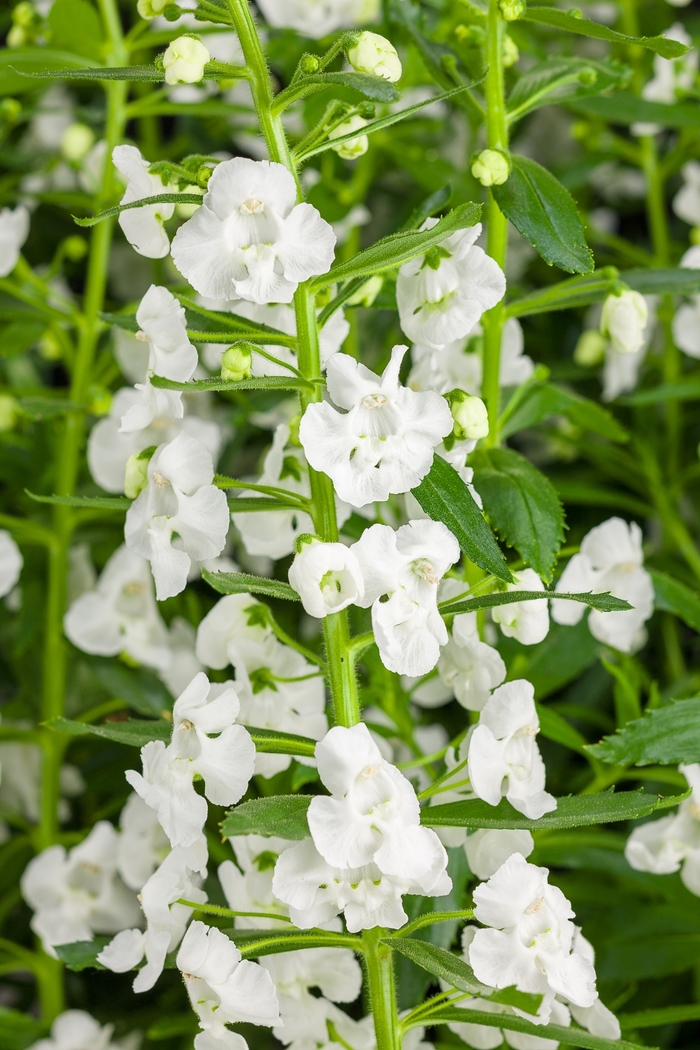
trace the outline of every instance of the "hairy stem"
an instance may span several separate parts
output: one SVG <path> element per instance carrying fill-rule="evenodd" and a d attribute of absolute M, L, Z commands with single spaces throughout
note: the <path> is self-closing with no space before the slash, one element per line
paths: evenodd
<path fill-rule="evenodd" d="M 379 926 L 365 931 L 363 938 L 370 1002 L 374 1020 L 377 1050 L 399 1050 L 400 1042 L 399 1027 L 395 1003 L 396 999 L 392 952 L 388 946 L 380 943 L 381 939 L 386 936 L 386 931 Z"/>

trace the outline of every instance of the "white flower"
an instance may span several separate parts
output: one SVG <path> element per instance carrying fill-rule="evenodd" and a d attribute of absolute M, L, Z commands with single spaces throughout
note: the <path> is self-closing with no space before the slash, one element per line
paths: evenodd
<path fill-rule="evenodd" d="M 690 798 L 682 802 L 677 813 L 644 824 L 634 829 L 626 843 L 625 856 L 632 869 L 666 875 L 681 869 L 681 880 L 691 893 L 700 897 L 700 764 L 679 766 L 693 792 Z"/>
<path fill-rule="evenodd" d="M 340 411 L 327 402 L 309 405 L 301 420 L 299 435 L 308 461 L 313 468 L 329 475 L 340 498 L 358 508 L 374 501 L 384 502 L 391 493 L 403 493 L 415 487 L 428 472 L 432 463 L 434 447 L 453 430 L 453 420 L 446 401 L 432 392 L 417 393 L 399 384 L 399 369 L 408 347 L 393 347 L 390 363 L 380 378 L 348 355 L 338 353 L 330 358 L 327 368 L 328 393 L 334 404 L 344 411 Z"/>
<path fill-rule="evenodd" d="M 558 993 L 577 1006 L 591 1007 L 597 997 L 594 968 L 589 960 L 572 949 L 575 930 L 571 906 L 559 888 L 548 885 L 548 869 L 529 864 L 517 853 L 510 857 L 492 877 L 474 889 L 475 917 L 489 929 L 479 929 L 474 935 L 469 951 L 469 958 L 477 979 L 492 987 L 501 988 L 516 985 L 520 990 L 544 996 L 537 1020 L 540 1024 L 548 1022 L 554 997 Z"/>
<path fill-rule="evenodd" d="M 700 295 L 692 295 L 688 302 L 681 305 L 678 309 L 673 319 L 673 335 L 674 341 L 679 348 L 689 356 L 696 359 L 700 358 Z M 692 269 L 700 269 L 700 250 L 699 246 L 694 246 L 683 255 L 680 263 L 681 267 Z M 698 224 L 700 224 L 700 163 L 694 162 L 697 166 L 698 200 Z"/>
<path fill-rule="evenodd" d="M 222 670 L 230 664 L 235 667 L 248 661 L 258 663 L 267 652 L 274 637 L 271 629 L 265 620 L 258 614 L 264 612 L 258 599 L 249 594 L 235 594 L 222 597 L 201 621 L 197 629 L 196 656 L 207 667 Z"/>
<path fill-rule="evenodd" d="M 136 793 L 132 793 L 128 798 L 119 818 L 120 833 L 117 845 L 117 870 L 126 885 L 135 890 L 141 890 L 156 869 L 170 851 L 169 840 L 160 826 L 155 813 Z"/>
<path fill-rule="evenodd" d="M 619 1040 L 621 1036 L 621 1027 L 617 1018 L 602 1002 L 599 996 L 590 1007 L 584 1007 L 565 999 L 569 1009 L 575 1021 L 593 1034 L 599 1037 L 612 1040 Z M 573 951 L 589 961 L 593 967 L 595 961 L 595 952 L 593 947 L 583 935 L 579 927 L 575 927 L 573 943 Z"/>
<path fill-rule="evenodd" d="M 436 849 L 432 855 L 433 867 L 419 879 L 384 874 L 374 863 L 351 869 L 334 868 L 325 861 L 316 848 L 312 839 L 308 838 L 282 853 L 275 866 L 272 888 L 276 897 L 289 905 L 289 913 L 293 923 L 301 929 L 309 929 L 326 923 L 342 912 L 350 933 L 381 926 L 398 929 L 409 920 L 402 906 L 402 894 L 407 893 L 426 896 L 443 896 L 450 892 L 452 883 L 445 870 L 445 862 Z"/>
<path fill-rule="evenodd" d="M 158 446 L 148 465 L 148 484 L 127 511 L 125 527 L 125 538 L 128 549 L 150 560 L 159 601 L 180 593 L 185 587 L 192 560 L 204 561 L 220 554 L 224 547 L 229 524 L 228 503 L 224 492 L 213 485 L 214 471 L 211 456 L 202 443 L 181 432 L 171 443 Z"/>
<path fill-rule="evenodd" d="M 339 143 L 331 147 L 341 158 L 352 160 L 358 158 L 367 152 L 369 145 L 369 140 L 367 135 L 360 134 L 353 138 Z M 332 142 L 337 139 L 357 131 L 361 131 L 369 123 L 356 113 L 331 130 L 328 135 L 328 139 Z"/>
<path fill-rule="evenodd" d="M 20 204 L 13 210 L 6 208 L 0 209 L 0 277 L 4 278 L 13 271 L 19 259 L 21 249 L 25 242 L 29 233 L 30 221 L 29 212 L 25 206 Z"/>
<path fill-rule="evenodd" d="M 642 94 L 644 99 L 651 101 L 672 104 L 678 101 L 679 96 L 691 90 L 693 86 L 698 67 L 698 52 L 693 46 L 693 41 L 681 23 L 675 23 L 662 34 L 668 39 L 678 41 L 691 49 L 685 54 L 676 59 L 666 59 L 659 55 L 654 56 L 653 68 L 654 76 L 644 87 Z"/>
<path fill-rule="evenodd" d="M 348 61 L 356 71 L 380 77 L 391 82 L 397 82 L 402 74 L 402 66 L 396 50 L 392 43 L 381 35 L 364 30 L 360 35 L 356 43 L 347 52 Z"/>
<path fill-rule="evenodd" d="M 681 219 L 692 226 L 700 226 L 700 161 L 692 160 L 685 163 L 681 169 L 684 184 L 672 200 L 672 208 L 675 214 Z"/>
<path fill-rule="evenodd" d="M 168 640 L 170 655 L 170 661 L 168 667 L 160 673 L 160 677 L 173 696 L 178 696 L 184 691 L 195 676 L 203 670 L 203 666 L 196 656 L 196 632 L 194 627 L 182 617 L 176 617 L 171 621 Z"/>
<path fill-rule="evenodd" d="M 164 258 L 170 251 L 169 240 L 162 224 L 173 216 L 174 204 L 161 203 L 127 210 L 120 213 L 119 223 L 126 238 L 138 254 L 151 258 Z M 113 148 L 112 157 L 114 165 L 127 182 L 126 192 L 119 203 L 124 204 L 173 191 L 173 187 L 164 184 L 159 176 L 150 174 L 148 170 L 149 165 L 135 146 L 121 145 Z"/>
<path fill-rule="evenodd" d="M 478 879 L 485 880 L 491 877 L 515 852 L 526 858 L 533 852 L 535 844 L 532 835 L 528 830 L 479 829 L 467 835 L 464 848 L 470 870 Z M 441 796 L 436 796 L 439 802 Z"/>
<path fill-rule="evenodd" d="M 289 582 L 300 595 L 304 609 L 311 616 L 322 618 L 357 603 L 364 595 L 364 583 L 359 563 L 353 552 L 341 543 L 323 543 L 316 541 L 303 544 L 288 572 Z"/>
<path fill-rule="evenodd" d="M 532 645 L 541 642 L 547 635 L 549 628 L 548 600 L 546 599 L 518 602 L 495 607 L 492 611 L 492 619 L 500 625 L 504 635 L 516 638 L 521 644 Z M 527 569 L 513 573 L 516 582 L 507 584 L 507 592 L 522 591 L 545 591 L 544 583 L 533 569 Z"/>
<path fill-rule="evenodd" d="M 0 530 L 0 598 L 10 593 L 18 582 L 23 565 L 23 557 L 18 546 L 10 533 L 5 530 Z"/>
<path fill-rule="evenodd" d="M 505 292 L 505 277 L 499 266 L 474 243 L 482 231 L 481 223 L 458 231 L 427 253 L 403 265 L 399 271 L 396 292 L 401 326 L 406 335 L 416 342 L 436 349 L 468 335 L 484 313 L 502 299 Z M 422 226 L 422 230 L 432 229 L 439 220 L 428 218 Z"/>
<path fill-rule="evenodd" d="M 654 591 L 651 577 L 643 567 L 642 534 L 639 525 L 614 517 L 591 530 L 582 541 L 579 553 L 573 556 L 556 585 L 556 591 L 575 593 L 591 592 L 595 593 L 608 592 L 627 601 L 633 606 L 632 610 L 604 613 L 591 609 L 588 621 L 590 631 L 598 640 L 624 652 L 631 652 L 638 646 L 644 622 L 652 615 L 654 604 Z M 557 623 L 571 625 L 578 623 L 584 615 L 586 607 L 580 603 L 554 599 L 552 603 L 552 617 Z"/>
<path fill-rule="evenodd" d="M 382 661 L 388 669 L 403 674 L 418 676 L 428 673 L 438 662 L 441 646 L 448 642 L 447 630 L 437 608 L 437 586 L 445 572 L 459 557 L 459 547 L 456 539 L 442 523 L 430 521 L 412 521 L 395 531 L 388 526 L 378 524 L 371 526 L 351 548 L 359 560 L 365 583 L 365 594 L 359 605 L 372 608 L 372 622 Z M 388 601 L 380 601 L 386 594 Z"/>
<path fill-rule="evenodd" d="M 110 558 L 104 568 L 95 589 L 86 591 L 71 604 L 64 618 L 64 630 L 70 641 L 82 651 L 101 656 L 116 656 L 123 652 L 136 662 L 164 671 L 171 661 L 167 629 L 158 612 L 155 600 L 151 572 L 147 561 L 122 546 Z"/>
<path fill-rule="evenodd" d="M 411 350 L 413 366 L 407 382 L 410 388 L 420 390 L 431 389 L 443 394 L 456 388 L 473 395 L 481 394 L 482 372 L 482 359 L 478 349 L 483 333 L 481 325 L 477 323 L 466 340 L 462 338 L 449 342 L 443 347 L 434 348 L 416 343 Z M 534 363 L 524 352 L 524 338 L 521 325 L 516 318 L 509 318 L 503 327 L 501 347 L 499 382 L 502 387 L 518 386 L 529 378 L 534 370 Z"/>
<path fill-rule="evenodd" d="M 210 53 L 200 40 L 189 36 L 182 36 L 171 42 L 163 55 L 163 67 L 165 71 L 165 82 L 170 85 L 199 83 L 203 79 L 204 68 L 210 60 Z"/>
<path fill-rule="evenodd" d="M 480 713 L 480 719 L 469 740 L 468 769 L 472 789 L 478 797 L 495 806 L 504 795 L 515 809 L 532 819 L 537 819 L 556 808 L 556 800 L 545 791 L 545 768 L 535 739 L 539 729 L 539 721 L 534 702 L 534 687 L 528 681 L 521 679 L 499 686 Z"/>
<path fill-rule="evenodd" d="M 40 823 L 40 795 L 43 752 L 36 743 L 0 742 L 0 808 L 17 815 L 32 824 Z M 61 795 L 58 806 L 59 821 L 67 821 L 70 816 L 70 808 L 66 799 L 81 795 L 86 786 L 77 767 L 65 763 L 60 770 L 59 780 Z M 4 826 L 0 820 L 0 837 Z"/>
<path fill-rule="evenodd" d="M 154 986 L 164 967 L 167 954 L 175 950 L 184 935 L 194 909 L 178 903 L 179 898 L 200 904 L 206 902 L 208 896 L 201 889 L 201 878 L 194 874 L 188 866 L 186 851 L 176 848 L 169 853 L 143 886 L 140 896 L 141 905 L 147 922 L 146 930 L 133 929 L 121 931 L 98 955 L 98 962 L 114 973 L 123 973 L 136 968 L 145 956 L 146 964 L 138 971 L 133 984 L 134 991 L 138 993 L 150 990 Z M 206 855 L 206 843 L 203 848 Z"/>
<path fill-rule="evenodd" d="M 275 897 L 272 887 L 273 869 L 279 855 L 295 843 L 278 837 L 265 837 L 257 835 L 234 836 L 229 841 L 236 857 L 236 864 L 229 860 L 223 862 L 218 868 L 218 877 L 229 907 L 237 911 L 264 912 L 273 915 L 278 914 L 280 919 L 251 916 L 238 916 L 233 920 L 236 929 L 265 929 L 288 928 L 288 923 L 283 920 L 289 910 Z"/>
<path fill-rule="evenodd" d="M 174 705 L 172 739 L 168 747 L 161 741 L 151 741 L 142 748 L 143 776 L 134 770 L 127 770 L 126 778 L 133 788 L 158 815 L 158 820 L 173 846 L 191 847 L 199 840 L 207 815 L 207 799 L 217 805 L 235 804 L 245 792 L 254 769 L 255 747 L 244 726 L 235 724 L 240 704 L 232 685 L 212 686 L 204 673 L 199 673 Z M 205 798 L 196 793 L 193 782 L 195 774 L 203 778 Z"/>
<path fill-rule="evenodd" d="M 271 1027 L 279 1022 L 278 1004 L 274 986 L 268 972 L 258 964 L 241 959 L 241 953 L 223 932 L 196 920 L 189 927 L 177 955 L 177 966 L 181 970 L 192 1006 L 198 1016 L 200 1028 L 222 1039 L 227 1033 L 226 1024 L 244 1022 Z"/>
<path fill-rule="evenodd" d="M 450 639 L 441 652 L 437 667 L 440 678 L 450 690 L 458 702 L 467 710 L 481 710 L 489 698 L 491 691 L 503 682 L 506 676 L 506 668 L 502 658 L 496 649 L 482 641 L 479 636 L 476 612 L 455 615 Z M 415 698 L 420 706 L 425 706 L 419 699 Z"/>
<path fill-rule="evenodd" d="M 141 301 L 135 316 L 140 328 L 140 337 L 149 344 L 148 370 L 157 375 L 180 382 L 187 382 L 193 375 L 198 363 L 197 349 L 188 341 L 185 310 L 168 289 L 152 284 Z"/>
<path fill-rule="evenodd" d="M 179 229 L 173 241 L 172 254 L 176 266 L 197 291 L 212 299 L 247 299 L 257 303 L 290 302 L 299 283 L 330 268 L 335 240 L 332 229 L 310 204 L 296 204 L 296 188 L 293 175 L 281 164 L 238 157 L 218 164 L 209 181 L 202 205 L 191 219 Z"/>
<path fill-rule="evenodd" d="M 60 845 L 48 847 L 30 861 L 22 876 L 20 884 L 23 897 L 35 913 L 31 921 L 31 928 L 40 938 L 46 952 L 56 958 L 53 945 L 92 940 L 94 933 L 113 933 L 138 924 L 140 916 L 136 895 L 123 884 L 116 871 L 118 834 L 108 821 L 100 821 L 95 825 L 86 839 L 68 852 Z"/>
<path fill-rule="evenodd" d="M 340 28 L 354 28 L 356 25 L 376 21 L 380 13 L 380 0 L 261 0 L 259 7 L 267 23 L 274 27 L 295 29 L 306 36 L 315 39 L 323 37 Z"/>
<path fill-rule="evenodd" d="M 618 354 L 635 354 L 642 350 L 649 312 L 645 298 L 638 292 L 628 289 L 617 295 L 611 294 L 604 300 L 601 318 L 601 334 L 609 337 L 613 348 Z"/>
<path fill-rule="evenodd" d="M 320 779 L 331 793 L 330 797 L 314 796 L 308 809 L 308 822 L 315 847 L 327 863 L 338 868 L 358 868 L 374 863 L 383 874 L 409 879 L 422 879 L 435 869 L 436 864 L 446 867 L 447 857 L 436 833 L 420 826 L 420 811 L 414 788 L 394 766 L 385 761 L 365 725 L 361 723 L 351 728 L 336 726 L 315 746 Z"/>
<path fill-rule="evenodd" d="M 136 1050 L 138 1045 L 132 1037 L 117 1043 L 112 1043 L 113 1024 L 102 1026 L 89 1014 L 80 1010 L 67 1010 L 59 1015 L 52 1023 L 50 1037 L 40 1040 L 32 1045 L 28 1050 L 108 1050 L 120 1048 L 124 1050 Z"/>

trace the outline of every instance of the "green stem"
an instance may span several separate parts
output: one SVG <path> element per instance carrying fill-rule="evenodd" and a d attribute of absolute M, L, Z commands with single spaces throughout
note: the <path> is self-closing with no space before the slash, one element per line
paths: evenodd
<path fill-rule="evenodd" d="M 488 148 L 500 150 L 508 150 L 502 54 L 503 38 L 503 21 L 496 0 L 490 0 L 489 6 L 486 55 L 488 66 L 485 91 L 487 107 L 486 126 Z M 502 301 L 482 316 L 482 323 L 484 332 L 482 396 L 487 406 L 489 422 L 489 433 L 485 440 L 486 447 L 499 446 L 500 359 L 502 334 L 505 317 L 505 305 Z M 488 233 L 487 252 L 503 270 L 505 266 L 507 239 L 507 221 L 497 204 L 490 190 L 487 211 Z"/>
<path fill-rule="evenodd" d="M 396 1005 L 396 997 L 392 953 L 389 947 L 380 943 L 381 939 L 386 936 L 386 932 L 381 926 L 365 931 L 363 937 L 364 953 L 367 969 L 370 1005 L 374 1020 L 377 1050 L 399 1050 L 400 1039 Z"/>

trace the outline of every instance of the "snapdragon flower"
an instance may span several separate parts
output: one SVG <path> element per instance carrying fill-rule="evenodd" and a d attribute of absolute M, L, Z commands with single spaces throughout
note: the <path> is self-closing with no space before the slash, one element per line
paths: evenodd
<path fill-rule="evenodd" d="M 441 646 L 448 642 L 447 630 L 437 607 L 437 588 L 442 576 L 459 557 L 459 545 L 450 531 L 440 522 L 413 520 L 395 531 L 388 526 L 377 524 L 371 526 L 351 548 L 357 557 L 364 577 L 365 593 L 359 604 L 363 607 L 372 607 L 372 622 L 382 662 L 389 670 L 412 676 L 427 674 L 438 662 Z"/>
<path fill-rule="evenodd" d="M 601 333 L 610 339 L 613 349 L 620 354 L 635 354 L 642 350 L 649 311 L 645 298 L 638 292 L 628 289 L 617 295 L 612 293 L 604 300 L 601 318 Z"/>
<path fill-rule="evenodd" d="M 399 384 L 399 371 L 407 346 L 394 346 L 388 367 L 380 378 L 349 355 L 340 353 L 332 356 L 327 365 L 328 394 L 336 407 L 327 402 L 308 405 L 301 422 L 299 436 L 308 461 L 313 468 L 329 475 L 340 498 L 356 507 L 387 499 L 391 493 L 403 493 L 417 486 L 432 466 L 434 447 L 453 430 L 453 421 L 447 402 L 433 391 L 415 392 Z"/>
<path fill-rule="evenodd" d="M 229 907 L 237 911 L 262 912 L 280 916 L 279 920 L 272 918 L 262 918 L 252 915 L 234 917 L 235 929 L 264 929 L 287 928 L 289 924 L 284 920 L 288 913 L 287 907 L 276 898 L 272 888 L 273 870 L 278 856 L 296 843 L 274 836 L 266 837 L 254 835 L 233 836 L 229 841 L 237 861 L 226 860 L 218 867 L 218 877 Z"/>
<path fill-rule="evenodd" d="M 480 223 L 472 227 L 458 231 L 427 253 L 404 264 L 399 270 L 396 292 L 401 328 L 409 338 L 422 345 L 436 349 L 468 335 L 484 313 L 503 298 L 506 286 L 505 277 L 499 266 L 475 242 L 483 229 Z M 437 223 L 437 219 L 427 218 L 420 230 L 432 229 Z"/>
<path fill-rule="evenodd" d="M 311 616 L 321 618 L 341 610 L 361 599 L 364 594 L 364 583 L 359 563 L 354 553 L 342 543 L 325 543 L 315 540 L 303 544 L 288 572 L 289 583 L 299 594 L 305 611 Z"/>
<path fill-rule="evenodd" d="M 273 27 L 294 29 L 304 35 L 313 39 L 321 38 L 341 28 L 353 28 L 358 25 L 376 21 L 380 13 L 380 0 L 261 0 L 259 7 L 267 23 Z"/>
<path fill-rule="evenodd" d="M 114 1028 L 112 1024 L 102 1026 L 87 1012 L 80 1010 L 67 1010 L 57 1016 L 51 1025 L 50 1036 L 33 1043 L 29 1050 L 89 1050 L 137 1050 L 140 1043 L 140 1034 L 136 1033 L 116 1042 L 111 1041 Z"/>
<path fill-rule="evenodd" d="M 136 337 L 149 344 L 148 370 L 159 376 L 180 382 L 187 382 L 193 375 L 198 363 L 197 349 L 188 340 L 185 310 L 168 289 L 152 284 L 140 302 L 135 318 L 141 329 Z"/>
<path fill-rule="evenodd" d="M 658 874 L 668 874 L 680 870 L 681 881 L 691 893 L 700 897 L 700 764 L 679 765 L 679 771 L 683 773 L 692 791 L 691 797 L 681 803 L 677 813 L 648 822 L 634 829 L 625 845 L 625 858 L 633 869 Z"/>
<path fill-rule="evenodd" d="M 681 169 L 681 175 L 683 179 L 683 185 L 673 198 L 672 207 L 675 214 L 685 222 L 692 226 L 700 226 L 700 162 L 696 160 L 689 160 Z"/>
<path fill-rule="evenodd" d="M 509 858 L 488 881 L 477 886 L 473 893 L 475 918 L 490 929 L 477 929 L 469 948 L 469 959 L 478 980 L 491 987 L 503 988 L 515 985 L 522 991 L 543 995 L 543 1000 L 535 1023 L 547 1024 L 552 1012 L 552 1005 L 557 994 L 579 1007 L 590 1008 L 598 997 L 595 985 L 595 971 L 589 958 L 574 950 L 574 913 L 561 890 L 548 884 L 548 870 L 529 863 L 517 852 Z"/>
<path fill-rule="evenodd" d="M 504 684 L 497 688 L 480 713 L 479 724 L 472 730 L 468 746 L 468 771 L 472 789 L 478 797 L 495 807 L 504 795 L 515 809 L 532 819 L 537 819 L 557 808 L 556 799 L 545 791 L 545 767 L 535 739 L 539 729 L 539 721 L 534 700 L 534 688 L 530 682 L 522 679 Z"/>
<path fill-rule="evenodd" d="M 0 277 L 7 277 L 14 269 L 19 259 L 20 253 L 29 233 L 30 223 L 30 217 L 29 212 L 25 206 L 20 204 L 13 210 L 5 207 L 0 210 Z"/>
<path fill-rule="evenodd" d="M 700 295 L 689 296 L 689 301 L 681 305 L 676 312 L 673 319 L 673 337 L 676 344 L 682 351 L 692 358 L 696 359 L 700 358 Z M 685 252 L 680 263 L 681 267 L 691 269 L 700 269 L 700 247 L 696 245 Z M 698 224 L 700 224 L 700 164 L 692 162 L 697 164 Z"/>
<path fill-rule="evenodd" d="M 125 884 L 132 889 L 140 891 L 165 858 L 170 852 L 169 840 L 159 823 L 155 812 L 135 793 L 131 793 L 119 817 L 120 834 L 117 844 L 117 869 Z"/>
<path fill-rule="evenodd" d="M 270 974 L 277 993 L 282 1024 L 273 1029 L 273 1036 L 285 1045 L 296 1044 L 299 1040 L 323 1043 L 327 1037 L 328 1002 L 350 1003 L 357 999 L 362 985 L 362 971 L 351 950 L 339 948 L 312 948 L 291 952 L 261 957 L 260 963 Z M 322 992 L 321 998 L 312 995 L 310 989 L 316 987 Z"/>
<path fill-rule="evenodd" d="M 121 545 L 106 563 L 95 589 L 84 592 L 71 604 L 64 617 L 64 629 L 67 637 L 76 647 L 87 653 L 104 656 L 115 656 L 124 653 L 136 662 L 161 671 L 167 669 L 171 658 L 167 629 L 156 606 L 152 576 L 148 562 Z"/>
<path fill-rule="evenodd" d="M 481 324 L 476 324 L 466 339 L 460 338 L 436 349 L 428 345 L 414 344 L 411 349 L 413 365 L 408 378 L 408 385 L 415 390 L 430 389 L 442 394 L 458 388 L 474 396 L 480 395 L 483 369 L 481 353 L 478 348 L 482 340 L 483 330 Z M 524 337 L 522 327 L 516 318 L 510 318 L 505 321 L 502 333 L 499 379 L 500 387 L 519 386 L 531 376 L 534 370 L 534 364 L 531 358 L 524 354 Z"/>
<path fill-rule="evenodd" d="M 162 225 L 174 214 L 174 203 L 160 203 L 127 210 L 120 213 L 119 224 L 127 240 L 138 254 L 153 259 L 164 258 L 170 252 L 170 241 Z M 135 146 L 120 145 L 113 148 L 112 157 L 114 165 L 127 182 L 127 187 L 120 203 L 125 204 L 154 196 L 176 191 L 175 187 L 164 184 L 160 176 L 148 173 L 149 165 Z"/>
<path fill-rule="evenodd" d="M 521 644 L 530 645 L 537 644 L 545 638 L 549 630 L 549 620 L 548 599 L 518 602 L 495 607 L 492 611 L 492 619 L 499 624 L 504 635 L 516 638 Z M 512 573 L 516 582 L 507 584 L 507 591 L 544 591 L 545 587 L 539 575 L 531 568 Z"/>
<path fill-rule="evenodd" d="M 207 799 L 216 805 L 232 805 L 239 801 L 246 790 L 254 769 L 255 747 L 246 728 L 235 723 L 241 704 L 231 683 L 220 686 L 211 685 L 205 674 L 200 672 L 174 704 L 172 738 L 168 746 L 162 741 L 150 741 L 141 750 L 143 774 L 128 769 L 126 777 L 131 786 L 158 815 L 158 819 L 172 846 L 193 847 L 198 843 L 207 815 Z M 196 774 L 204 780 L 204 798 L 196 792 L 192 781 Z M 190 866 L 196 869 L 198 865 L 190 859 Z"/>
<path fill-rule="evenodd" d="M 229 524 L 228 503 L 224 492 L 213 485 L 214 471 L 211 457 L 204 444 L 181 432 L 171 443 L 158 446 L 148 465 L 148 483 L 127 512 L 125 527 L 126 546 L 132 551 L 149 560 L 156 585 L 156 596 L 159 601 L 180 593 L 185 587 L 192 560 L 204 561 L 220 554 L 224 547 Z"/>
<path fill-rule="evenodd" d="M 504 681 L 506 674 L 505 664 L 497 650 L 480 639 L 476 613 L 467 613 L 454 616 L 451 635 L 447 644 L 441 651 L 437 667 L 439 677 L 460 705 L 468 710 L 480 711 L 489 698 L 492 691 Z M 427 706 L 417 697 L 420 706 Z M 461 590 L 465 585 L 459 584 Z"/>
<path fill-rule="evenodd" d="M 178 231 L 173 241 L 172 256 L 177 268 L 199 293 L 213 299 L 246 299 L 257 303 L 290 302 L 299 283 L 313 276 L 325 273 L 332 263 L 335 237 L 330 226 L 310 204 L 296 204 L 296 185 L 290 172 L 281 164 L 238 157 L 218 164 L 208 182 L 202 205 Z"/>
<path fill-rule="evenodd" d="M 563 592 L 610 592 L 615 596 L 628 601 L 633 609 L 606 613 L 591 610 L 588 620 L 589 629 L 596 639 L 623 652 L 632 652 L 638 647 L 643 636 L 643 624 L 652 615 L 654 606 L 654 590 L 650 575 L 643 567 L 642 533 L 638 525 L 615 517 L 594 528 L 584 537 L 578 554 L 574 555 L 559 579 L 555 589 Z M 553 599 L 551 616 L 558 624 L 573 625 L 579 622 L 585 613 L 585 606 L 580 603 Z"/>
<path fill-rule="evenodd" d="M 18 546 L 10 533 L 6 530 L 0 530 L 0 597 L 4 597 L 12 591 L 19 579 L 23 565 L 23 557 Z"/>

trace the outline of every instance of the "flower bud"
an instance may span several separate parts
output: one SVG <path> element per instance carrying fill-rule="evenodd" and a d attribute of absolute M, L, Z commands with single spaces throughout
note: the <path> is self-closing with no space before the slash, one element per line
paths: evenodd
<path fill-rule="evenodd" d="M 695 226 L 691 228 L 689 237 L 691 245 L 696 246 L 700 245 L 700 226 Z"/>
<path fill-rule="evenodd" d="M 90 386 L 88 393 L 89 401 L 89 409 L 92 414 L 98 416 L 104 416 L 109 414 L 112 401 L 112 394 L 108 389 L 98 384 Z"/>
<path fill-rule="evenodd" d="M 38 342 L 38 348 L 41 356 L 46 360 L 52 361 L 61 359 L 63 353 L 61 344 L 56 335 L 51 329 L 47 329 L 42 335 Z"/>
<path fill-rule="evenodd" d="M 504 20 L 509 21 L 520 19 L 526 11 L 526 4 L 525 0 L 499 0 L 499 7 Z"/>
<path fill-rule="evenodd" d="M 244 343 L 231 345 L 223 354 L 221 364 L 221 380 L 232 382 L 239 382 L 250 377 L 252 369 L 252 354 L 250 348 Z"/>
<path fill-rule="evenodd" d="M 148 484 L 148 468 L 150 459 L 154 449 L 148 449 L 133 454 L 128 458 L 125 468 L 124 491 L 126 496 L 131 499 L 135 499 Z"/>
<path fill-rule="evenodd" d="M 350 139 L 335 146 L 331 147 L 337 154 L 345 159 L 356 159 L 366 153 L 368 148 L 368 136 L 360 135 L 355 138 Z M 358 115 L 354 115 L 334 129 L 329 134 L 329 139 L 334 140 L 366 126 L 366 122 Z"/>
<path fill-rule="evenodd" d="M 603 360 L 607 341 L 603 335 L 597 330 L 591 329 L 583 332 L 580 336 L 574 351 L 574 361 L 579 365 L 585 367 L 591 367 L 597 365 Z"/>
<path fill-rule="evenodd" d="M 63 253 L 66 258 L 73 262 L 77 262 L 83 259 L 88 251 L 88 245 L 84 237 L 76 234 L 66 238 L 63 244 Z"/>
<path fill-rule="evenodd" d="M 397 82 L 402 74 L 402 65 L 396 50 L 389 40 L 378 34 L 364 30 L 360 35 L 355 45 L 348 50 L 347 55 L 348 61 L 357 72 L 373 75 L 391 82 Z"/>
<path fill-rule="evenodd" d="M 65 129 L 61 138 L 61 151 L 66 160 L 76 163 L 82 160 L 88 153 L 95 141 L 95 135 L 91 128 L 82 123 L 74 123 Z"/>
<path fill-rule="evenodd" d="M 307 75 L 315 73 L 320 69 L 320 60 L 316 55 L 305 54 L 300 61 L 300 67 L 302 72 Z"/>
<path fill-rule="evenodd" d="M 18 413 L 18 403 L 15 398 L 8 394 L 0 394 L 0 432 L 7 432 L 13 429 Z"/>
<path fill-rule="evenodd" d="M 502 48 L 502 60 L 505 68 L 510 68 L 517 62 L 520 56 L 519 50 L 517 46 L 510 36 L 506 33 L 503 37 Z"/>
<path fill-rule="evenodd" d="M 0 103 L 0 119 L 11 124 L 15 123 L 21 114 L 22 108 L 21 104 L 17 99 L 11 98 L 5 98 Z"/>
<path fill-rule="evenodd" d="M 165 72 L 165 80 L 168 85 L 197 83 L 202 80 L 205 66 L 210 60 L 209 52 L 201 41 L 191 36 L 182 36 L 171 43 L 163 55 L 163 65 Z"/>
<path fill-rule="evenodd" d="M 138 0 L 137 5 L 137 11 L 141 18 L 145 20 L 151 20 L 163 14 L 164 10 L 169 4 L 171 0 Z"/>
<path fill-rule="evenodd" d="M 499 150 L 485 149 L 472 161 L 471 174 L 484 186 L 501 185 L 507 181 L 510 171 L 510 165 L 507 156 Z"/>
<path fill-rule="evenodd" d="M 11 49 L 21 48 L 32 40 L 26 29 L 19 25 L 13 25 L 8 32 L 6 39 L 6 46 Z"/>
<path fill-rule="evenodd" d="M 303 607 L 309 615 L 319 618 L 337 612 L 362 599 L 364 595 L 364 582 L 357 555 L 342 543 L 324 543 L 309 535 L 299 539 L 307 541 L 299 544 L 295 558 L 288 574 L 290 584 L 299 593 Z"/>
<path fill-rule="evenodd" d="M 488 413 L 485 405 L 481 398 L 469 395 L 458 389 L 451 392 L 447 397 L 452 415 L 455 422 L 454 429 L 454 435 L 457 440 L 477 440 L 488 435 L 489 431 Z"/>
<path fill-rule="evenodd" d="M 639 292 L 627 289 L 618 294 L 609 295 L 603 304 L 600 331 L 603 336 L 608 336 L 615 351 L 624 354 L 638 353 L 644 343 L 644 333 L 648 318 L 648 309 L 646 301 Z"/>
<path fill-rule="evenodd" d="M 14 25 L 19 26 L 26 29 L 31 27 L 38 16 L 38 12 L 32 3 L 24 0 L 15 6 L 12 12 L 12 20 Z"/>
<path fill-rule="evenodd" d="M 385 279 L 379 275 L 373 275 L 359 287 L 355 293 L 346 300 L 346 306 L 359 306 L 370 307 L 374 302 L 382 287 Z"/>

